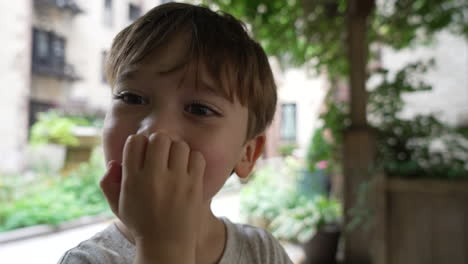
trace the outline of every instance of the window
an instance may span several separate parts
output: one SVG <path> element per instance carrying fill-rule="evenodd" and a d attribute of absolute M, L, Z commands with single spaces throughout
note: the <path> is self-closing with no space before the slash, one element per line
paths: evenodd
<path fill-rule="evenodd" d="M 112 9 L 112 0 L 104 0 L 104 3 L 105 9 Z"/>
<path fill-rule="evenodd" d="M 57 68 L 63 68 L 65 64 L 65 40 L 63 37 L 59 36 L 54 33 L 34 28 L 33 31 L 33 47 L 32 54 L 33 58 L 32 62 L 35 65 L 47 66 Z"/>
<path fill-rule="evenodd" d="M 106 65 L 106 63 L 108 52 L 106 51 L 102 51 L 101 58 L 101 82 L 103 83 L 107 83 L 107 78 L 105 69 Z"/>
<path fill-rule="evenodd" d="M 48 57 L 49 52 L 48 41 L 48 37 L 46 32 L 40 31 L 36 31 L 35 34 L 36 32 L 37 53 L 38 57 L 44 58 Z"/>
<path fill-rule="evenodd" d="M 49 49 L 48 36 L 47 32 L 38 30 L 37 29 L 33 29 L 33 58 L 37 60 L 42 60 L 40 61 L 46 60 L 49 56 Z"/>
<path fill-rule="evenodd" d="M 51 55 L 53 59 L 53 63 L 55 67 L 64 67 L 65 65 L 65 41 L 63 37 L 56 36 L 52 35 L 51 40 Z"/>
<path fill-rule="evenodd" d="M 112 5 L 113 7 L 113 1 L 111 0 L 104 0 L 104 17 L 103 15 L 104 20 L 104 24 L 109 25 L 107 26 L 112 26 L 113 22 L 113 10 Z"/>
<path fill-rule="evenodd" d="M 76 2 L 76 0 L 48 0 L 48 2 L 54 2 L 55 4 L 58 8 L 66 10 L 71 11 L 72 14 L 78 14 L 83 12 L 83 11 L 78 5 Z M 41 2 L 46 2 L 44 1 L 43 1 Z"/>
<path fill-rule="evenodd" d="M 57 5 L 57 6 L 62 7 L 64 7 L 68 4 L 69 0 L 57 0 L 55 1 Z"/>
<path fill-rule="evenodd" d="M 296 141 L 296 104 L 294 103 L 287 103 L 281 105 L 281 117 L 280 136 L 282 140 L 293 142 Z"/>
<path fill-rule="evenodd" d="M 129 18 L 132 22 L 133 21 L 137 19 L 141 16 L 141 8 L 138 6 L 134 4 L 130 3 L 129 6 Z"/>

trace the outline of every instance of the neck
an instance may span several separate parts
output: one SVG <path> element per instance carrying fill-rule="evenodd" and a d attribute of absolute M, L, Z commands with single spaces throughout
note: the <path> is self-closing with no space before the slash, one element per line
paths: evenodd
<path fill-rule="evenodd" d="M 227 233 L 223 222 L 214 215 L 211 210 L 211 200 L 203 205 L 203 212 L 200 226 L 200 230 L 198 230 L 197 249 L 197 259 L 196 263 L 217 263 L 221 257 L 225 246 Z M 135 246 L 135 239 L 124 224 L 120 219 L 116 219 L 116 225 L 123 235 Z M 218 242 L 222 240 L 222 244 Z"/>

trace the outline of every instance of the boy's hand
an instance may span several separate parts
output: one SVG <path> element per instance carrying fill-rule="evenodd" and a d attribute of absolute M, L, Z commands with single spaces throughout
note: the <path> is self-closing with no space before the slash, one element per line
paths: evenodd
<path fill-rule="evenodd" d="M 173 141 L 165 134 L 152 134 L 148 139 L 142 135 L 133 135 L 128 138 L 124 148 L 122 167 L 122 177 L 120 187 L 116 187 L 119 181 L 118 176 L 112 176 L 119 172 L 114 166 L 119 164 L 110 163 L 108 172 L 101 182 L 101 186 L 113 211 L 121 220 L 132 234 L 137 246 L 138 255 L 144 258 L 171 261 L 194 261 L 196 244 L 200 221 L 200 216 L 203 194 L 202 188 L 205 165 L 205 160 L 200 152 L 193 152 L 185 142 Z"/>

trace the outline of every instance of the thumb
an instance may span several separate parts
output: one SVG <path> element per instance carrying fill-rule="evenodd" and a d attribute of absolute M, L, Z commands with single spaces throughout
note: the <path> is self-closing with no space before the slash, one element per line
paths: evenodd
<path fill-rule="evenodd" d="M 106 172 L 100 182 L 100 187 L 109 204 L 111 209 L 114 213 L 114 214 L 118 216 L 118 205 L 120 194 L 121 183 L 122 173 L 122 168 L 120 164 L 114 160 L 113 160 L 108 163 Z"/>

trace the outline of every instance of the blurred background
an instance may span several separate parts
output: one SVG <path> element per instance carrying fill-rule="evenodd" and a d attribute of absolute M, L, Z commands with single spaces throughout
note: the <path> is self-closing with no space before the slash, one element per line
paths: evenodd
<path fill-rule="evenodd" d="M 468 263 L 468 59 L 468 2 L 461 0 L 316 0 L 221 0 L 191 1 L 187 3 L 202 4 L 230 13 L 244 21 L 254 37 L 266 49 L 277 82 L 279 97 L 275 118 L 267 133 L 266 149 L 252 176 L 244 182 L 232 176 L 213 201 L 214 214 L 228 216 L 233 221 L 257 225 L 267 229 L 282 242 L 295 263 Z M 65 251 L 104 228 L 114 219 L 97 184 L 105 169 L 100 140 L 102 125 L 111 94 L 104 72 L 104 64 L 114 36 L 122 29 L 154 6 L 172 1 L 144 0 L 1 0 L 0 5 L 0 98 L 4 99 L 0 104 L 0 263 L 55 263 Z"/>

